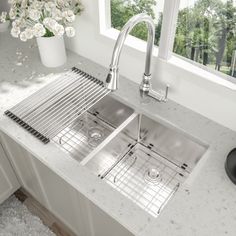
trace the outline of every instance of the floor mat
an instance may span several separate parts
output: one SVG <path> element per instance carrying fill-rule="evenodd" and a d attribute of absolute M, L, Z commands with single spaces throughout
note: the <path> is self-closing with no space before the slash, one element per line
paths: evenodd
<path fill-rule="evenodd" d="M 28 210 L 25 205 L 22 204 L 19 200 L 14 197 L 16 196 L 11 196 L 10 198 L 6 200 L 3 204 L 0 205 L 0 236 L 55 236 L 55 234 L 46 226 L 45 226 L 39 218 L 31 214 Z"/>

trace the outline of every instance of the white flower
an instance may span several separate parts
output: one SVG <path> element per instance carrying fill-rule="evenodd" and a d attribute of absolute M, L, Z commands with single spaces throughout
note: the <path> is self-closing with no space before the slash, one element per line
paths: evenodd
<path fill-rule="evenodd" d="M 20 33 L 20 28 L 18 27 L 13 27 L 11 30 L 11 35 L 16 38 L 18 38 L 18 37 Z"/>
<path fill-rule="evenodd" d="M 32 20 L 37 21 L 39 20 L 41 15 L 40 11 L 34 9 L 30 9 L 29 12 L 29 16 Z"/>
<path fill-rule="evenodd" d="M 22 0 L 21 3 L 21 8 L 26 8 L 28 4 L 28 0 Z"/>
<path fill-rule="evenodd" d="M 16 18 L 17 12 L 15 8 L 11 8 L 9 14 L 10 19 L 14 20 Z"/>
<path fill-rule="evenodd" d="M 62 8 L 64 8 L 66 5 L 64 1 L 65 0 L 57 0 L 57 5 Z"/>
<path fill-rule="evenodd" d="M 74 37 L 75 35 L 75 29 L 74 28 L 69 26 L 70 27 L 66 27 L 65 30 L 67 36 L 70 37 Z"/>
<path fill-rule="evenodd" d="M 25 31 L 25 35 L 27 39 L 32 39 L 34 36 L 34 30 L 31 28 L 26 28 Z"/>
<path fill-rule="evenodd" d="M 75 20 L 75 14 L 79 13 L 80 7 L 80 0 L 8 0 L 11 5 L 9 16 L 12 21 L 12 28 L 11 33 L 13 37 L 20 37 L 23 42 L 34 37 L 51 36 L 63 36 L 65 32 L 68 37 L 73 37 L 75 34 L 75 29 L 69 25 Z M 0 16 L 0 22 L 4 22 L 6 18 L 6 13 L 2 13 Z"/>
<path fill-rule="evenodd" d="M 53 30 L 51 29 L 55 28 L 56 23 L 57 24 L 56 20 L 55 20 L 51 18 L 48 17 L 43 20 L 43 24 L 50 30 Z"/>
<path fill-rule="evenodd" d="M 51 2 L 46 2 L 44 6 L 47 11 L 50 12 L 51 12 L 52 9 L 56 8 L 56 7 L 55 3 Z"/>
<path fill-rule="evenodd" d="M 72 10 L 66 10 L 68 11 L 64 11 L 62 14 L 62 15 L 67 21 L 71 23 L 72 22 L 75 20 L 75 16 Z"/>
<path fill-rule="evenodd" d="M 35 1 L 32 3 L 32 8 L 34 9 L 38 9 L 36 10 L 41 11 L 43 6 L 44 6 L 44 3 L 43 2 Z"/>
<path fill-rule="evenodd" d="M 56 24 L 54 28 L 52 30 L 54 34 L 54 35 L 59 36 L 63 36 L 64 32 L 64 27 L 62 25 L 58 24 Z"/>
<path fill-rule="evenodd" d="M 12 27 L 25 27 L 26 22 L 25 21 L 23 18 L 18 18 L 20 19 L 16 19 L 16 20 L 12 22 Z"/>
<path fill-rule="evenodd" d="M 20 37 L 21 41 L 26 42 L 27 40 L 26 32 L 24 30 L 21 34 L 20 32 Z"/>
<path fill-rule="evenodd" d="M 46 31 L 46 30 L 42 24 L 40 23 L 36 23 L 38 24 L 35 24 L 33 28 L 33 32 L 35 37 L 41 37 L 45 35 Z"/>
<path fill-rule="evenodd" d="M 57 21 L 63 20 L 62 19 L 62 12 L 58 9 L 53 9 L 51 12 L 52 18 L 56 20 Z"/>
<path fill-rule="evenodd" d="M 1 16 L 0 17 L 0 22 L 4 23 L 5 21 L 6 23 L 7 13 L 8 12 L 2 12 Z"/>

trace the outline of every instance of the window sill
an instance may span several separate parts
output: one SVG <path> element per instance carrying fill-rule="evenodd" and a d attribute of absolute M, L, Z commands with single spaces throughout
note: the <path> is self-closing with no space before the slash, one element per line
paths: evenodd
<path fill-rule="evenodd" d="M 168 64 L 169 63 L 184 70 L 196 75 L 213 83 L 223 86 L 231 90 L 236 91 L 236 83 L 234 83 L 228 80 L 224 77 L 222 77 L 214 73 L 207 71 L 207 69 L 204 69 L 197 65 L 195 65 L 192 63 L 179 57 L 179 56 L 174 55 L 168 60 Z"/>

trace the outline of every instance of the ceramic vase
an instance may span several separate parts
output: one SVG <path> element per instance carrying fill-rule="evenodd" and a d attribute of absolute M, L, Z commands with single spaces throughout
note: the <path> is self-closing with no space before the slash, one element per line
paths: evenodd
<path fill-rule="evenodd" d="M 66 63 L 67 57 L 65 47 L 64 38 L 62 37 L 54 36 L 52 37 L 41 37 L 37 38 L 37 42 L 39 50 L 40 57 L 43 65 L 47 67 L 57 67 L 61 66 Z"/>

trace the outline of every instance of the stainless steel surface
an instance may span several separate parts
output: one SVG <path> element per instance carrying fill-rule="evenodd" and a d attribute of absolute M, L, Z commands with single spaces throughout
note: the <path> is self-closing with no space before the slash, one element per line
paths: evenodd
<path fill-rule="evenodd" d="M 145 69 L 144 75 L 148 78 L 151 74 L 150 69 L 151 65 L 151 61 L 154 43 L 155 29 L 155 25 L 151 17 L 146 14 L 142 13 L 140 14 L 135 16 L 130 19 L 125 25 L 122 29 L 119 35 L 117 40 L 113 51 L 112 58 L 110 66 L 110 70 L 109 74 L 107 78 L 107 88 L 111 90 L 116 90 L 118 87 L 118 67 L 120 55 L 126 38 L 127 36 L 133 28 L 134 26 L 141 22 L 145 22 L 147 25 L 149 34 L 148 38 L 147 51 Z"/>
<path fill-rule="evenodd" d="M 154 216 L 157 216 L 189 174 L 207 149 L 207 147 L 201 144 L 177 130 L 165 126 L 143 115 L 141 115 L 135 119 L 125 128 L 110 142 L 89 161 L 86 165 L 91 171 L 134 202 L 142 208 Z"/>
<path fill-rule="evenodd" d="M 69 126 L 67 127 L 52 139 L 59 147 L 74 158 L 80 162 L 100 144 L 119 126 L 130 116 L 133 114 L 133 109 L 132 109 L 117 101 L 110 96 L 108 96 L 101 100 L 92 107 L 85 113 L 77 119 Z"/>
<path fill-rule="evenodd" d="M 199 140 L 194 140 L 192 137 L 188 136 L 180 131 L 173 128 L 169 128 L 143 115 L 141 125 L 141 142 L 146 146 L 147 146 L 167 159 L 180 167 L 184 166 L 187 172 L 191 172 L 202 156 L 208 147 L 203 144 L 198 141 Z"/>
<path fill-rule="evenodd" d="M 102 82 L 95 78 L 75 68 L 71 71 L 62 76 L 58 79 L 23 101 L 4 113 L 15 120 L 25 128 L 40 138 L 42 141 L 47 142 L 56 135 L 76 120 L 79 116 L 83 114 L 96 103 L 106 96 L 110 92 L 104 86 Z"/>
<path fill-rule="evenodd" d="M 119 69 L 119 61 L 122 49 L 127 36 L 134 27 L 141 22 L 145 22 L 148 29 L 148 37 L 146 57 L 145 65 L 145 69 L 142 81 L 140 85 L 140 90 L 148 96 L 152 97 L 161 102 L 166 102 L 167 100 L 168 90 L 169 86 L 167 85 L 165 95 L 161 92 L 153 91 L 151 87 L 151 62 L 154 44 L 155 32 L 155 25 L 151 17 L 144 13 L 142 13 L 132 17 L 124 26 L 120 32 L 115 45 L 113 52 L 110 66 L 106 81 L 106 86 L 109 90 L 114 91 L 118 89 Z"/>
<path fill-rule="evenodd" d="M 166 87 L 165 92 L 159 91 L 158 92 L 151 89 L 147 92 L 147 95 L 155 99 L 160 102 L 167 102 L 168 100 L 168 99 L 169 87 L 170 87 L 167 83 Z"/>

